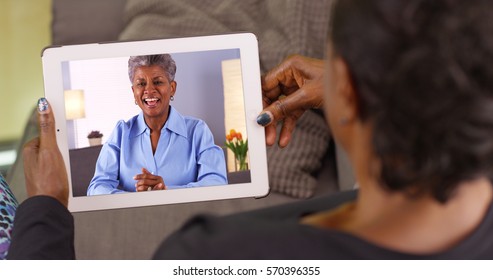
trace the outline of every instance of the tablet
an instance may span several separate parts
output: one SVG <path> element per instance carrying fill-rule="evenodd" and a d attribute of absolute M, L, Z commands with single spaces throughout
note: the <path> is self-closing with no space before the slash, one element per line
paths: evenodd
<path fill-rule="evenodd" d="M 69 210 L 74 212 L 250 197 L 255 198 L 266 196 L 269 191 L 264 128 L 256 124 L 256 117 L 262 110 L 258 42 L 252 33 L 233 34 L 140 41 L 46 47 L 42 55 L 45 95 L 52 105 L 56 122 L 57 139 L 69 176 L 70 189 Z"/>

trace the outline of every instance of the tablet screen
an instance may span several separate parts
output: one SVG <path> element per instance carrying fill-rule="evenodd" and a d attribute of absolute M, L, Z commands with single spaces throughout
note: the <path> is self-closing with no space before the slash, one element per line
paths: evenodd
<path fill-rule="evenodd" d="M 71 184 L 71 203 L 77 205 L 70 210 L 81 211 L 252 196 L 260 196 L 268 191 L 266 172 L 259 172 L 259 167 L 265 169 L 265 148 L 263 144 L 263 130 L 253 126 L 254 116 L 261 111 L 259 77 L 250 77 L 242 45 L 226 47 L 220 44 L 215 48 L 186 47 L 183 51 L 167 48 L 141 53 L 132 47 L 123 55 L 72 55 L 62 55 L 43 62 L 48 65 L 58 62 L 61 72 L 61 92 L 48 98 L 62 100 L 64 111 L 56 113 L 59 143 L 67 162 Z M 167 100 L 160 89 L 154 71 L 149 74 L 138 72 L 140 60 L 150 57 L 162 57 L 163 53 L 176 67 L 172 77 L 166 76 L 172 86 Z M 152 182 L 147 179 L 137 180 L 135 176 L 149 174 L 146 178 L 161 178 L 166 190 L 154 190 L 151 182 L 144 192 L 137 190 L 136 185 L 139 181 Z M 153 116 L 157 112 L 157 116 L 166 115 L 157 140 L 151 137 L 156 126 L 155 121 L 164 119 Z M 247 98 L 253 87 L 259 97 Z M 46 89 L 53 82 L 45 75 Z M 264 184 L 261 188 L 252 187 L 255 182 Z M 139 42 L 146 46 L 153 41 Z M 132 67 L 130 61 L 138 62 Z M 110 45 L 100 45 L 107 49 Z"/>

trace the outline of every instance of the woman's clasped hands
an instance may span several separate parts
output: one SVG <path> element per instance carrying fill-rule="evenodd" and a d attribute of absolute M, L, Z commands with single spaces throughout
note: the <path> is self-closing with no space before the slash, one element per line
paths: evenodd
<path fill-rule="evenodd" d="M 165 185 L 162 177 L 157 175 L 154 175 L 146 169 L 142 167 L 142 173 L 134 176 L 133 179 L 137 181 L 135 185 L 137 193 L 138 192 L 154 190 L 164 190 L 166 189 L 166 185 Z"/>

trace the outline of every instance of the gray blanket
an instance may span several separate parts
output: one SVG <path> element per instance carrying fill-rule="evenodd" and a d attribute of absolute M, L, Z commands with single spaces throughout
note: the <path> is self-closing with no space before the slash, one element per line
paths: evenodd
<path fill-rule="evenodd" d="M 332 0 L 184 0 L 180 1 L 172 0 L 128 0 L 125 12 L 126 26 L 119 39 L 128 40 L 162 38 L 230 33 L 235 32 L 251 32 L 255 34 L 259 41 L 261 69 L 264 72 L 272 68 L 288 55 L 293 54 L 299 54 L 319 58 L 324 57 L 324 44 L 328 28 L 329 11 Z"/>

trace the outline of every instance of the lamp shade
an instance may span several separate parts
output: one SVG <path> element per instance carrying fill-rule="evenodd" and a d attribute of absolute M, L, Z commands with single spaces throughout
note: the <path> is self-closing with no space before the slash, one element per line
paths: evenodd
<path fill-rule="evenodd" d="M 241 63 L 240 59 L 234 59 L 230 60 L 226 60 L 222 61 L 222 70 L 224 94 L 225 118 L 225 124 L 226 134 L 228 134 L 231 129 L 241 133 L 245 140 L 247 136 L 246 132 L 246 122 L 244 104 L 243 88 L 241 67 Z M 235 162 L 234 155 L 228 148 L 227 167 L 230 172 L 235 171 Z"/>
<path fill-rule="evenodd" d="M 65 92 L 64 90 L 66 116 L 67 120 L 73 120 L 78 119 L 85 118 L 85 108 L 84 91 L 82 90 L 66 90 Z"/>

